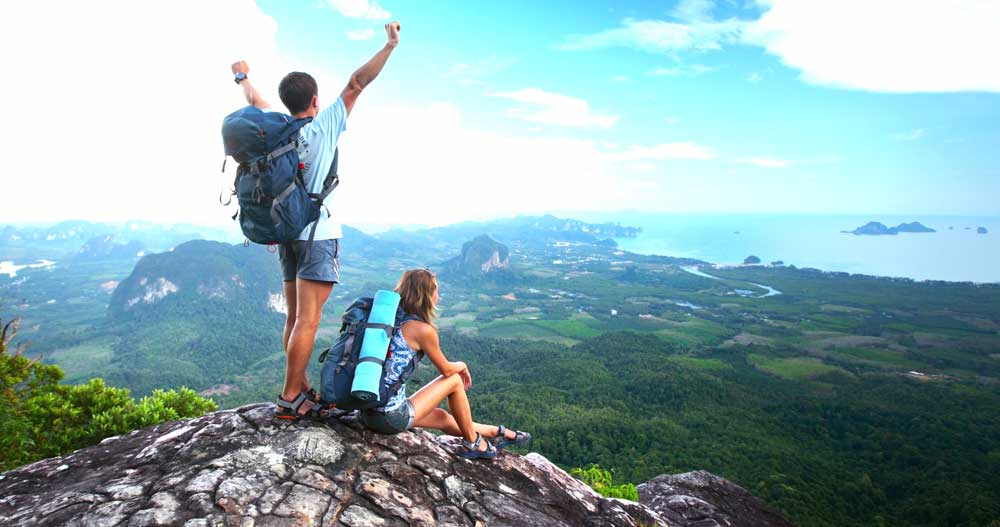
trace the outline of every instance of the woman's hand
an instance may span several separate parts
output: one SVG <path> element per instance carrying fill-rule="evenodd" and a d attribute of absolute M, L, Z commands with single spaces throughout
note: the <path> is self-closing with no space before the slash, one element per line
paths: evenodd
<path fill-rule="evenodd" d="M 463 381 L 465 391 L 467 391 L 472 387 L 472 383 L 471 375 L 467 367 L 466 369 L 462 370 L 459 374 Z"/>
<path fill-rule="evenodd" d="M 471 375 L 466 364 L 461 361 L 449 362 L 450 369 L 453 373 L 457 373 L 463 381 L 465 391 L 470 389 L 472 384 Z"/>

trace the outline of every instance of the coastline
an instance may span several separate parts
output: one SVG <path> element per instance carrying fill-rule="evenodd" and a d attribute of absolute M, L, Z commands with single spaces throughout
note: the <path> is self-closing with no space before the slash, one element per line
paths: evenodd
<path fill-rule="evenodd" d="M 619 249 L 636 254 L 691 258 L 711 262 L 715 266 L 739 266 L 747 255 L 758 255 L 764 262 L 781 260 L 785 266 L 824 272 L 921 282 L 949 282 L 979 284 L 1000 284 L 1000 237 L 993 233 L 1000 232 L 1000 217 L 944 217 L 904 216 L 888 219 L 884 216 L 721 215 L 634 214 L 619 220 L 644 229 L 637 238 L 616 238 Z M 931 233 L 908 233 L 897 236 L 863 236 L 844 234 L 842 230 L 855 227 L 860 218 L 870 218 L 899 223 L 918 221 L 938 231 Z M 978 226 L 986 227 L 988 234 L 975 232 Z"/>

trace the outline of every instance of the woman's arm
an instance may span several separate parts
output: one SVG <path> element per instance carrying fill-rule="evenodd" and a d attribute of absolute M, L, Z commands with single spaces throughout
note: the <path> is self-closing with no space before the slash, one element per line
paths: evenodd
<path fill-rule="evenodd" d="M 447 360 L 440 348 L 439 338 L 436 330 L 430 325 L 420 321 L 414 335 L 418 350 L 424 353 L 442 376 L 446 377 L 454 374 L 458 374 L 462 376 L 466 389 L 471 388 L 471 376 L 465 363 L 461 361 L 452 362 Z"/>

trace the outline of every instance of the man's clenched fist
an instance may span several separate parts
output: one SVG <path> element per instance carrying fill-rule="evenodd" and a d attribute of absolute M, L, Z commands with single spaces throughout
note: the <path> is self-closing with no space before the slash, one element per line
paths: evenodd
<path fill-rule="evenodd" d="M 385 29 L 387 36 L 387 44 L 393 47 L 397 46 L 399 42 L 399 33 L 401 29 L 401 25 L 398 21 L 394 21 L 385 25 Z"/>
<path fill-rule="evenodd" d="M 241 60 L 232 64 L 231 69 L 234 75 L 241 72 L 245 74 L 249 73 L 249 68 L 246 62 Z"/>

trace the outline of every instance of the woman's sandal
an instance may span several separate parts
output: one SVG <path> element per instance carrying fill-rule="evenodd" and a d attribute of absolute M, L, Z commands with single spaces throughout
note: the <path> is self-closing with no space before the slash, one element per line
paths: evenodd
<path fill-rule="evenodd" d="M 470 443 L 462 439 L 462 447 L 466 450 L 459 453 L 460 456 L 467 459 L 477 459 L 481 458 L 486 459 L 492 459 L 496 457 L 498 453 L 497 449 L 490 441 L 484 441 L 480 433 L 477 432 L 475 441 Z M 486 450 L 479 450 L 480 446 L 485 442 L 486 446 Z"/>
<path fill-rule="evenodd" d="M 321 405 L 312 400 L 307 392 L 302 392 L 292 401 L 288 401 L 279 396 L 276 403 L 277 407 L 275 418 L 291 421 L 296 421 L 303 418 L 314 419 L 320 418 Z"/>
<path fill-rule="evenodd" d="M 526 445 L 531 439 L 530 433 L 521 431 L 514 431 L 515 437 L 514 439 L 508 439 L 506 435 L 508 429 L 502 425 L 499 425 L 497 435 L 494 439 L 494 444 L 497 449 L 501 450 L 508 446 L 513 446 L 518 447 Z"/>

